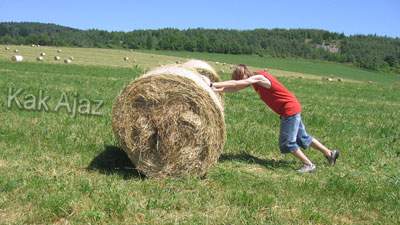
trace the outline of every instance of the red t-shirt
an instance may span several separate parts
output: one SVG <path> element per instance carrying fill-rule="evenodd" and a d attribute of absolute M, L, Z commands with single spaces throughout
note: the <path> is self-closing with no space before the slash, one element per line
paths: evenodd
<path fill-rule="evenodd" d="M 299 102 L 295 96 L 286 88 L 272 75 L 264 71 L 257 71 L 257 74 L 263 75 L 266 78 L 271 82 L 271 86 L 269 89 L 264 87 L 257 84 L 253 84 L 253 87 L 263 101 L 275 112 L 280 115 L 285 117 L 292 116 L 296 114 L 301 112 L 301 106 Z"/>

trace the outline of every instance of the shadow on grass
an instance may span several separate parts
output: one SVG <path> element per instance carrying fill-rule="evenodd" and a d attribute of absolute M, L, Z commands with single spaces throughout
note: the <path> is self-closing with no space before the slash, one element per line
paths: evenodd
<path fill-rule="evenodd" d="M 294 161 L 284 160 L 266 159 L 262 159 L 245 152 L 241 152 L 241 153 L 234 154 L 230 153 L 226 154 L 222 154 L 219 159 L 219 162 L 230 161 L 237 161 L 246 163 L 251 164 L 258 164 L 265 167 L 269 169 L 286 168 L 292 168 L 294 164 Z"/>
<path fill-rule="evenodd" d="M 120 176 L 124 179 L 128 179 L 137 178 L 144 179 L 145 177 L 144 175 L 138 172 L 124 151 L 116 146 L 112 146 L 106 145 L 103 151 L 92 160 L 87 168 L 88 170 L 97 171 L 103 174 L 112 175 L 116 174 Z"/>

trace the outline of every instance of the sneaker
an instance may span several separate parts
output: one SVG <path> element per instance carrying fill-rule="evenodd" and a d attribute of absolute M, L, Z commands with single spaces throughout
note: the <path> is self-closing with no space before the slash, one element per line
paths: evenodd
<path fill-rule="evenodd" d="M 328 161 L 328 162 L 331 166 L 335 165 L 336 161 L 340 154 L 340 151 L 338 150 L 332 150 L 331 152 L 331 156 L 328 157 L 327 155 L 326 158 Z"/>
<path fill-rule="evenodd" d="M 302 168 L 301 166 L 301 168 L 297 170 L 297 172 L 302 173 L 310 173 L 315 171 L 316 170 L 316 166 L 313 164 L 304 164 Z"/>

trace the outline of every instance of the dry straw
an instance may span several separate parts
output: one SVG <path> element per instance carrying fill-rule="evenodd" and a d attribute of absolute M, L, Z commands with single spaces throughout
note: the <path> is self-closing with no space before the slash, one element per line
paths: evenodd
<path fill-rule="evenodd" d="M 216 163 L 222 151 L 226 139 L 224 118 L 222 105 L 218 97 L 196 71 L 174 65 L 170 65 L 155 69 L 140 77 L 125 87 L 114 103 L 113 107 L 112 118 L 113 131 L 121 146 L 139 171 L 149 177 L 158 177 L 191 175 L 200 176 L 205 175 L 210 167 Z"/>
<path fill-rule="evenodd" d="M 212 82 L 217 82 L 221 80 L 219 76 L 212 66 L 210 66 L 207 62 L 200 60 L 192 59 L 182 64 L 183 67 L 195 70 L 202 75 L 208 77 L 211 81 Z M 223 93 L 221 92 L 217 94 L 220 99 L 221 104 L 224 104 L 223 97 Z"/>
<path fill-rule="evenodd" d="M 187 68 L 193 69 L 197 70 L 197 72 L 207 77 L 213 82 L 217 82 L 221 80 L 214 68 L 207 63 L 203 61 L 199 60 L 194 60 L 194 59 L 188 61 L 181 65 Z"/>

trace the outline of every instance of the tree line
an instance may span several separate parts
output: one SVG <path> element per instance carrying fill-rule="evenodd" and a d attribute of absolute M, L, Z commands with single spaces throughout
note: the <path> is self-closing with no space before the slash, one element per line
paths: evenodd
<path fill-rule="evenodd" d="M 172 28 L 153 30 L 137 30 L 129 32 L 111 32 L 97 29 L 83 30 L 71 28 L 53 24 L 22 22 L 5 22 L 0 24 L 0 44 L 34 44 L 58 46 L 94 47 L 105 48 L 145 49 L 166 50 L 236 54 L 256 54 L 260 56 L 285 57 L 299 57 L 309 59 L 325 60 L 352 64 L 367 69 L 400 72 L 400 39 L 373 35 L 357 35 L 347 36 L 342 33 L 338 33 L 314 29 L 265 29 L 243 30 L 217 29 L 201 29 L 203 28 L 181 30 Z"/>

